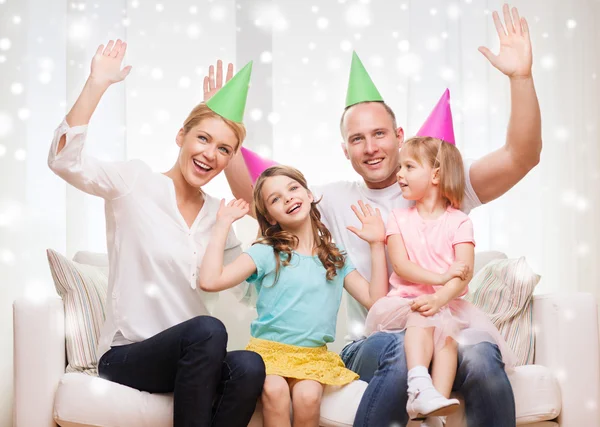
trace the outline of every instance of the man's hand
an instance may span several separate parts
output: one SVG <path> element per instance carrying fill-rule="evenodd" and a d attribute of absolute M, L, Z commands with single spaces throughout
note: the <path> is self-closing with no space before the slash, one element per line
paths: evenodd
<path fill-rule="evenodd" d="M 493 11 L 493 18 L 500 41 L 500 51 L 498 55 L 494 55 L 487 47 L 479 47 L 479 51 L 489 60 L 492 65 L 510 78 L 527 78 L 531 77 L 532 60 L 532 49 L 528 25 L 525 18 L 520 17 L 517 8 L 512 8 L 512 17 L 508 4 L 503 5 L 504 27 L 497 11 Z"/>
<path fill-rule="evenodd" d="M 217 60 L 217 66 L 216 81 L 215 78 L 215 68 L 212 64 L 209 68 L 209 75 L 204 77 L 203 87 L 204 91 L 203 96 L 203 101 L 205 102 L 209 100 L 223 85 L 223 64 L 221 60 Z M 233 64 L 229 63 L 228 65 L 225 84 L 233 77 Z"/>

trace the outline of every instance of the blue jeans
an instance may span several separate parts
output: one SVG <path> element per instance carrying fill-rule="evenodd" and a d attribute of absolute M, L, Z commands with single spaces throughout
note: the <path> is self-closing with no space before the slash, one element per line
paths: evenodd
<path fill-rule="evenodd" d="M 174 393 L 174 427 L 206 427 L 211 426 L 234 427 L 246 427 L 251 419 L 257 400 L 260 396 L 265 378 L 265 367 L 262 359 L 257 353 L 246 351 L 226 352 L 227 334 L 224 326 L 218 319 L 207 316 L 198 316 L 164 331 L 144 341 L 127 345 L 113 347 L 101 357 L 98 367 L 100 377 L 143 391 L 154 393 Z"/>
<path fill-rule="evenodd" d="M 358 408 L 354 423 L 355 427 L 398 425 L 404 427 L 408 422 L 408 416 L 406 412 L 407 394 L 407 371 L 404 347 L 404 333 L 391 333 L 379 332 L 367 338 L 349 344 L 342 351 L 341 356 L 347 367 L 360 375 L 360 379 L 366 381 L 368 385 Z M 516 427 L 515 405 L 513 391 L 505 371 L 500 352 L 497 346 L 486 341 L 475 345 L 458 347 L 458 366 L 453 390 L 461 393 L 465 401 L 465 410 L 468 427 Z"/>

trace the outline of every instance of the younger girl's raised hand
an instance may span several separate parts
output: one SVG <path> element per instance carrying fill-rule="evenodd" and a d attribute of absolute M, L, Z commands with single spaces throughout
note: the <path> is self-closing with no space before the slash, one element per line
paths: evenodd
<path fill-rule="evenodd" d="M 360 230 L 352 226 L 348 226 L 347 229 L 355 234 L 362 239 L 366 241 L 370 244 L 379 243 L 383 243 L 385 240 L 385 226 L 379 209 L 374 209 L 368 204 L 365 205 L 360 199 L 358 203 L 360 207 L 360 211 L 354 204 L 351 207 L 353 211 L 361 222 L 363 227 Z"/>
<path fill-rule="evenodd" d="M 249 204 L 245 200 L 241 199 L 235 199 L 226 204 L 224 199 L 222 199 L 220 205 L 219 209 L 217 213 L 217 221 L 226 223 L 231 224 L 237 220 L 248 214 L 249 210 Z"/>

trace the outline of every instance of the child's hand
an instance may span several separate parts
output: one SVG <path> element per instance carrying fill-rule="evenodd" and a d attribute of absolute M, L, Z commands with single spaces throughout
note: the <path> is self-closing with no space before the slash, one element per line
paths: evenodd
<path fill-rule="evenodd" d="M 469 266 L 463 262 L 457 261 L 452 264 L 446 272 L 446 273 L 442 274 L 442 283 L 439 285 L 444 285 L 451 280 L 456 277 L 462 279 L 460 280 L 465 280 L 469 272 Z"/>
<path fill-rule="evenodd" d="M 374 210 L 370 205 L 366 205 L 361 201 L 359 199 L 358 203 L 362 211 L 362 214 L 355 205 L 350 206 L 362 224 L 362 229 L 360 230 L 352 226 L 348 226 L 347 229 L 355 234 L 360 238 L 371 244 L 376 243 L 383 243 L 385 240 L 385 226 L 382 219 L 379 208 Z"/>
<path fill-rule="evenodd" d="M 411 303 L 411 309 L 414 311 L 419 311 L 422 315 L 427 317 L 432 316 L 439 312 L 439 311 L 444 304 L 440 299 L 438 295 L 434 294 L 425 294 L 427 295 L 422 295 L 414 299 Z"/>
<path fill-rule="evenodd" d="M 217 221 L 226 223 L 231 224 L 237 220 L 248 214 L 249 210 L 249 204 L 245 200 L 241 199 L 235 199 L 231 201 L 225 206 L 225 199 L 222 199 L 220 205 L 219 209 L 217 213 Z"/>

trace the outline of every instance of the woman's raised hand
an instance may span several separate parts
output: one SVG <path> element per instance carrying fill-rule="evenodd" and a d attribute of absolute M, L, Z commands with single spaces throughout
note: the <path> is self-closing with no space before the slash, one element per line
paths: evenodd
<path fill-rule="evenodd" d="M 121 81 L 125 79 L 131 70 L 132 66 L 127 66 L 121 69 L 121 65 L 127 49 L 127 44 L 119 39 L 115 42 L 111 39 L 105 48 L 103 44 L 99 46 L 92 60 L 90 78 L 95 82 L 109 86 L 110 85 Z"/>

